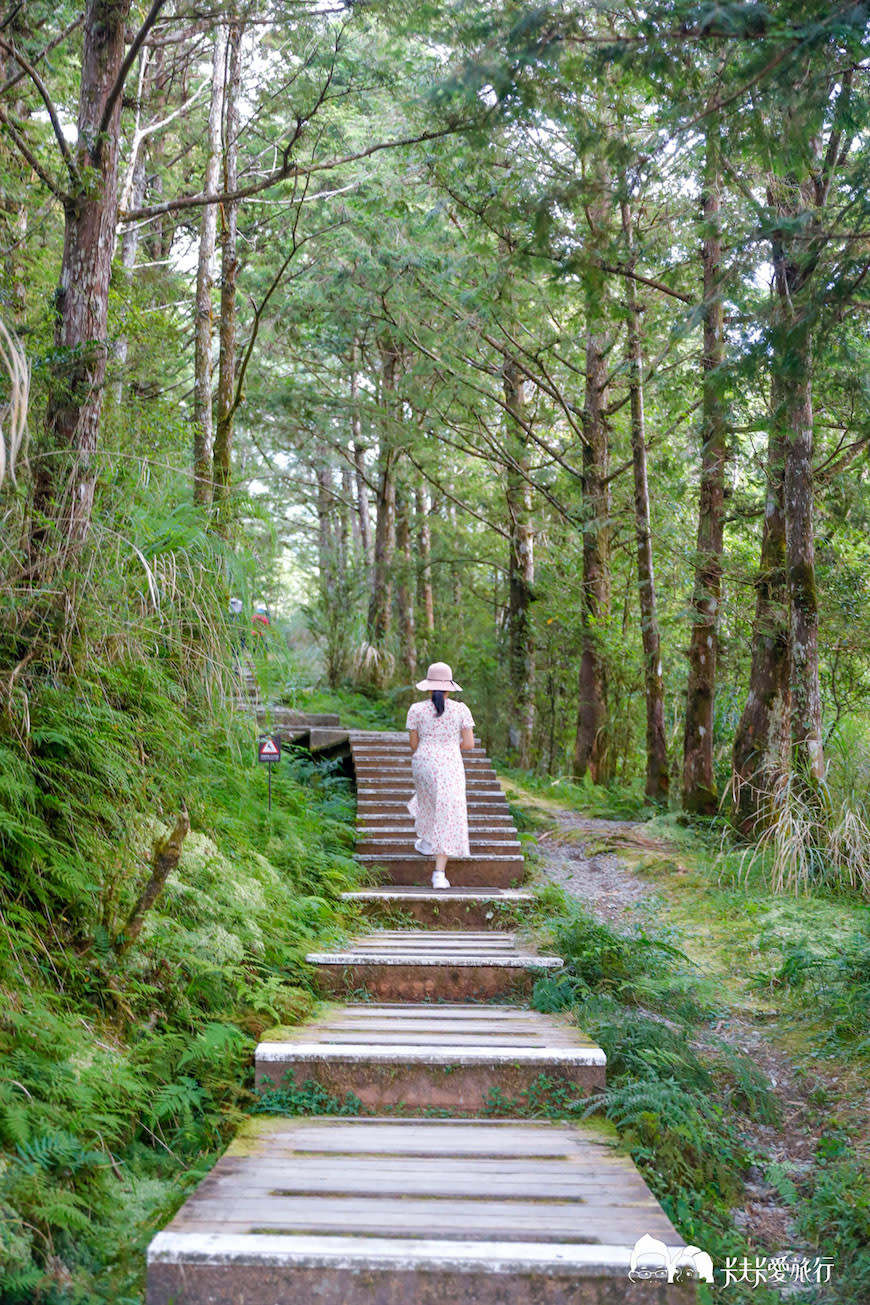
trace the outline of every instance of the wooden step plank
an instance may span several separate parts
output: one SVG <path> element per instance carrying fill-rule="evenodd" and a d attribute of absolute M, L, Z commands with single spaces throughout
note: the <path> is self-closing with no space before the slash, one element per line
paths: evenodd
<path fill-rule="evenodd" d="M 375 1305 L 406 1300 L 422 1305 L 474 1299 L 476 1305 L 637 1305 L 651 1301 L 649 1282 L 632 1285 L 627 1279 L 632 1246 L 644 1233 L 660 1237 L 676 1253 L 683 1244 L 629 1160 L 593 1133 L 573 1126 L 474 1122 L 466 1127 L 454 1121 L 297 1121 L 262 1119 L 250 1126 L 148 1249 L 148 1305 L 205 1305 L 211 1301 L 270 1305 L 279 1300 L 317 1300 L 320 1305 Z M 655 1285 L 656 1305 L 692 1305 L 695 1287 Z M 484 1154 L 469 1167 L 469 1160 L 487 1146 L 496 1150 L 491 1163 Z"/>

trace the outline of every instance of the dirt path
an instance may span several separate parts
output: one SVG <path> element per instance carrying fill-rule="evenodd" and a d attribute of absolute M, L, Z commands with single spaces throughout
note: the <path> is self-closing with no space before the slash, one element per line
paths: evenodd
<path fill-rule="evenodd" d="M 674 873 L 680 875 L 679 850 L 649 835 L 642 824 L 589 818 L 567 811 L 549 809 L 546 814 L 553 825 L 535 839 L 539 872 L 582 902 L 592 915 L 623 933 L 639 924 L 652 930 L 668 922 L 668 909 L 661 883 L 647 877 L 628 863 L 644 853 L 669 858 Z M 797 1183 L 813 1167 L 815 1147 L 827 1115 L 815 1102 L 838 1097 L 844 1088 L 830 1063 L 808 1065 L 784 1047 L 777 1012 L 734 1001 L 734 988 L 729 987 L 724 1016 L 695 1039 L 699 1049 L 721 1039 L 748 1056 L 765 1075 L 782 1108 L 783 1124 L 779 1129 L 741 1118 L 741 1126 L 749 1146 Z M 812 1252 L 801 1244 L 794 1227 L 792 1210 L 765 1176 L 771 1170 L 753 1166 L 748 1175 L 745 1205 L 732 1212 L 736 1225 L 746 1231 L 748 1255 L 792 1252 L 799 1257 Z M 720 957 L 714 952 L 705 957 L 705 970 L 713 979 Z"/>

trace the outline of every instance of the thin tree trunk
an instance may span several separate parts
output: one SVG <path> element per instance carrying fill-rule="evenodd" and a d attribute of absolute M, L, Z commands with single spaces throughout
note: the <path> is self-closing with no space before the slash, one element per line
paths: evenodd
<path fill-rule="evenodd" d="M 365 449 L 362 434 L 362 423 L 359 393 L 359 376 L 360 354 L 359 341 L 355 338 L 352 345 L 350 382 L 351 424 L 356 486 L 358 528 L 363 558 L 366 566 L 373 566 L 373 546 L 369 513 L 368 485 L 366 480 Z"/>
<path fill-rule="evenodd" d="M 221 207 L 221 284 L 219 338 L 219 370 L 217 400 L 217 418 L 213 457 L 213 496 L 218 519 L 225 518 L 231 482 L 231 465 L 236 404 L 237 296 L 238 262 L 237 245 L 238 201 L 227 201 Z M 224 190 L 231 193 L 238 187 L 238 144 L 240 127 L 239 104 L 242 68 L 242 29 L 240 23 L 232 23 L 228 33 L 229 72 L 226 90 L 226 105 L 224 135 Z"/>
<path fill-rule="evenodd" d="M 109 102 L 123 63 L 130 0 L 89 0 L 85 11 L 76 152 L 78 183 L 64 207 L 64 245 L 60 279 L 55 299 L 55 358 L 49 376 L 45 422 L 46 446 L 36 465 L 31 533 L 31 554 L 44 566 L 43 548 L 58 535 L 62 554 L 82 543 L 90 530 L 97 473 L 96 462 L 107 359 L 108 295 L 116 226 L 119 132 L 122 95 Z M 106 108 L 111 108 L 103 131 L 101 125 Z"/>
<path fill-rule="evenodd" d="M 765 816 L 766 801 L 777 776 L 788 771 L 791 703 L 790 688 L 790 620 L 786 566 L 786 535 L 784 501 L 784 480 L 787 434 L 785 423 L 785 397 L 780 379 L 774 374 L 771 384 L 771 424 L 768 445 L 766 498 L 753 628 L 750 681 L 747 699 L 734 739 L 732 792 L 734 821 L 743 833 L 750 837 Z"/>
<path fill-rule="evenodd" d="M 703 205 L 703 342 L 702 445 L 696 557 L 692 602 L 681 802 L 688 812 L 713 815 L 718 805 L 714 772 L 713 735 L 724 524 L 724 499 L 727 433 L 722 394 L 722 373 L 724 320 L 721 287 L 722 271 L 720 144 L 718 119 L 714 115 L 708 124 Z"/>
<path fill-rule="evenodd" d="M 601 636 L 610 614 L 610 492 L 608 486 L 609 434 L 606 413 L 608 395 L 605 342 L 593 327 L 599 314 L 590 294 L 586 355 L 585 394 L 582 424 L 584 438 L 583 455 L 583 619 L 578 710 L 573 766 L 575 778 L 581 778 L 588 772 L 595 783 L 608 783 L 613 775 L 607 695 L 606 659 Z"/>
<path fill-rule="evenodd" d="M 328 446 L 319 441 L 315 450 L 315 475 L 317 487 L 318 547 L 318 561 L 321 592 L 327 601 L 333 600 L 336 576 L 336 549 L 333 529 L 334 505 L 333 469 L 331 465 Z"/>
<path fill-rule="evenodd" d="M 818 637 L 819 614 L 815 577 L 813 512 L 814 508 L 812 379 L 814 342 L 810 317 L 815 307 L 805 302 L 815 267 L 809 237 L 818 231 L 825 195 L 816 176 L 798 186 L 792 177 L 771 179 L 768 199 L 786 224 L 775 233 L 772 245 L 776 305 L 773 334 L 773 367 L 784 397 L 784 422 L 786 433 L 783 485 L 786 545 L 786 565 L 790 606 L 791 666 L 791 741 L 794 766 L 806 782 L 813 784 L 824 777 Z M 795 234 L 797 223 L 803 218 L 800 234 Z"/>
<path fill-rule="evenodd" d="M 396 508 L 396 544 L 400 566 L 396 593 L 402 666 L 409 684 L 413 684 L 416 679 L 417 661 L 413 576 L 414 568 L 411 541 L 410 502 L 404 485 L 397 491 Z"/>
<path fill-rule="evenodd" d="M 368 617 L 369 642 L 378 649 L 384 648 L 391 634 L 393 589 L 393 563 L 396 541 L 395 432 L 392 427 L 396 419 L 395 404 L 398 358 L 395 346 L 388 342 L 381 345 L 382 371 L 382 405 L 384 416 L 381 433 L 372 586 Z"/>
<path fill-rule="evenodd" d="M 126 226 L 121 239 L 121 263 L 127 296 L 132 293 L 133 278 L 141 232 L 141 227 L 136 223 Z M 122 324 L 113 349 L 115 364 L 117 371 L 114 387 L 114 395 L 116 403 L 121 404 L 123 397 L 126 361 L 128 357 L 129 343 L 126 331 L 129 309 L 126 303 L 122 310 Z M 131 194 L 131 206 L 138 206 L 143 203 L 146 189 L 146 169 L 143 151 L 139 149 L 133 170 Z"/>
<path fill-rule="evenodd" d="M 429 650 L 435 627 L 434 596 L 431 557 L 431 529 L 429 516 L 431 508 L 430 497 L 427 488 L 421 484 L 416 491 L 416 506 L 417 542 L 419 558 L 417 606 L 422 614 L 422 624 L 426 646 Z"/>
<path fill-rule="evenodd" d="M 194 503 L 208 505 L 212 498 L 212 453 L 213 431 L 212 396 L 212 339 L 213 317 L 212 294 L 217 223 L 217 205 L 207 204 L 203 209 L 197 270 L 194 339 L 193 463 L 194 475 Z M 221 132 L 226 62 L 227 29 L 221 24 L 216 30 L 213 54 L 211 95 L 206 146 L 207 152 L 203 191 L 206 195 L 219 193 L 219 176 L 221 156 Z"/>
<path fill-rule="evenodd" d="M 342 577 L 346 576 L 349 568 L 353 563 L 360 546 L 358 515 L 354 508 L 354 476 L 351 467 L 345 464 L 341 469 L 341 499 L 339 507 L 339 518 L 338 559 L 339 571 Z"/>
<path fill-rule="evenodd" d="M 506 407 L 507 447 L 510 460 L 506 475 L 506 493 L 509 535 L 508 562 L 509 597 L 508 626 L 508 652 L 511 699 L 510 745 L 519 766 L 526 769 L 531 767 L 535 719 L 535 648 L 531 617 L 531 605 L 534 599 L 534 533 L 530 487 L 527 479 L 528 441 L 526 426 L 524 377 L 513 360 L 507 360 L 503 370 L 503 387 Z"/>
<path fill-rule="evenodd" d="M 635 522 L 639 603 L 643 652 L 646 716 L 646 795 L 655 800 L 666 799 L 669 788 L 667 745 L 664 721 L 664 695 L 652 547 L 646 451 L 641 324 L 641 307 L 631 289 L 628 304 L 628 353 Z M 622 201 L 623 228 L 630 251 L 630 270 L 634 265 L 632 219 L 628 202 Z"/>
<path fill-rule="evenodd" d="M 786 558 L 791 615 L 791 738 L 794 763 L 799 773 L 812 782 L 821 780 L 825 773 L 822 734 L 818 633 L 819 616 L 815 577 L 813 512 L 814 508 L 813 457 L 812 346 L 808 329 L 802 329 L 793 343 L 796 374 L 790 378 L 787 402 L 788 430 L 784 475 L 784 496 L 786 527 Z"/>

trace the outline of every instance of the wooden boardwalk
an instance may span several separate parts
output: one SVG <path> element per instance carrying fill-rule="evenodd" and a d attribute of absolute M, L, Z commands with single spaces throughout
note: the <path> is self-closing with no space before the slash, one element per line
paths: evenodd
<path fill-rule="evenodd" d="M 256 1049 L 257 1086 L 314 1081 L 340 1098 L 352 1092 L 364 1116 L 313 1119 L 259 1118 L 252 1121 L 149 1249 L 147 1305 L 450 1305 L 468 1300 L 481 1305 L 685 1305 L 696 1300 L 694 1284 L 629 1280 L 633 1247 L 642 1236 L 654 1237 L 677 1255 L 683 1243 L 630 1160 L 596 1126 L 488 1117 L 510 1102 L 577 1099 L 604 1086 L 607 1062 L 601 1049 L 567 1020 L 530 1011 L 526 1000 L 536 977 L 559 969 L 562 958 L 539 954 L 515 932 L 531 896 L 522 888 L 523 858 L 510 811 L 489 760 L 479 747 L 466 756 L 472 857 L 447 867 L 455 886 L 443 893 L 427 887 L 433 864 L 414 851 L 414 831 L 405 806 L 412 791 L 407 735 L 336 730 L 330 721 L 328 747 L 349 746 L 358 782 L 357 857 L 387 880 L 381 886 L 345 895 L 367 919 L 370 930 L 339 951 L 309 953 L 325 995 L 342 1000 L 302 1027 L 273 1030 Z"/>

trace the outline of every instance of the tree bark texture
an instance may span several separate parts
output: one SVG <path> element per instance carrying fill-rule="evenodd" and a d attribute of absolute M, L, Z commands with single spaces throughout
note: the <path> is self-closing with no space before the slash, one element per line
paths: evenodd
<path fill-rule="evenodd" d="M 219 336 L 219 366 L 216 428 L 213 455 L 213 498 L 218 519 L 224 519 L 231 485 L 231 468 L 236 398 L 237 308 L 238 258 L 237 247 L 238 201 L 228 201 L 221 206 L 221 282 Z M 223 184 L 226 192 L 235 191 L 238 181 L 238 146 L 240 127 L 239 102 L 242 68 L 242 29 L 239 23 L 231 23 L 227 37 L 229 70 L 227 79 L 224 127 Z"/>
<path fill-rule="evenodd" d="M 369 509 L 368 487 L 366 474 L 365 447 L 363 439 L 359 383 L 360 349 L 358 340 L 354 339 L 351 352 L 350 393 L 352 442 L 356 485 L 357 523 L 355 533 L 358 531 L 363 560 L 370 568 L 373 564 L 373 545 Z"/>
<path fill-rule="evenodd" d="M 786 566 L 786 533 L 784 503 L 784 473 L 788 436 L 785 424 L 785 396 L 775 375 L 771 387 L 771 426 L 768 445 L 766 497 L 753 629 L 750 681 L 746 704 L 736 731 L 733 749 L 732 808 L 734 821 L 743 834 L 751 836 L 764 817 L 767 796 L 777 775 L 788 770 L 790 741 L 790 620 Z"/>
<path fill-rule="evenodd" d="M 216 204 L 207 204 L 203 209 L 197 270 L 194 334 L 193 463 L 194 478 L 193 497 L 197 504 L 208 505 L 212 499 L 213 414 L 212 409 L 212 344 L 213 312 L 212 295 L 218 211 Z M 221 134 L 226 66 L 227 28 L 221 24 L 216 30 L 213 54 L 211 96 L 207 132 L 205 174 L 203 184 L 203 194 L 218 194 L 221 156 Z"/>
<path fill-rule="evenodd" d="M 769 184 L 768 202 L 785 221 L 772 240 L 775 298 L 772 364 L 783 399 L 786 438 L 783 483 L 787 576 L 790 607 L 791 670 L 791 743 L 794 766 L 811 784 L 824 777 L 824 763 L 818 659 L 818 601 L 815 583 L 812 372 L 814 341 L 809 318 L 814 308 L 807 300 L 815 267 L 812 238 L 816 234 L 824 198 L 817 179 L 798 184 L 793 177 L 774 177 Z"/>
<path fill-rule="evenodd" d="M 96 457 L 106 374 L 108 298 L 116 222 L 121 94 L 115 96 L 103 134 L 100 127 L 124 59 L 129 0 L 89 0 L 85 13 L 75 161 L 78 176 L 64 204 L 64 244 L 60 279 L 55 301 L 55 360 L 51 367 L 45 420 L 46 454 L 36 463 L 31 531 L 31 551 L 38 557 L 53 533 L 52 522 L 60 528 L 60 552 L 74 548 L 86 539 L 91 523 L 96 480 Z"/>
<path fill-rule="evenodd" d="M 582 633 L 578 712 L 573 765 L 574 776 L 579 779 L 588 772 L 595 783 L 607 783 L 614 777 L 608 712 L 606 656 L 602 637 L 610 615 L 610 492 L 608 487 L 609 433 L 606 411 L 608 399 L 606 341 L 594 328 L 598 308 L 590 302 L 590 325 L 587 329 L 584 408 L 582 416 L 583 444 L 583 594 Z"/>
<path fill-rule="evenodd" d="M 405 485 L 397 490 L 396 507 L 396 546 L 399 559 L 399 570 L 396 591 L 399 632 L 401 647 L 401 664 L 409 685 L 415 683 L 417 667 L 414 567 L 409 494 Z"/>
<path fill-rule="evenodd" d="M 318 564 L 321 591 L 328 600 L 333 594 L 335 575 L 335 548 L 333 532 L 334 491 L 332 466 L 330 462 L 328 446 L 320 441 L 315 449 L 315 476 L 317 487 L 318 549 Z"/>
<path fill-rule="evenodd" d="M 416 530 L 419 561 L 417 599 L 426 646 L 429 648 L 435 628 L 434 594 L 431 555 L 431 527 L 430 523 L 431 501 L 428 490 L 424 484 L 416 488 Z"/>
<path fill-rule="evenodd" d="M 627 337 L 636 548 L 639 604 L 643 653 L 646 718 L 646 795 L 654 800 L 666 800 L 670 788 L 664 713 L 664 695 L 652 544 L 646 450 L 641 319 L 641 306 L 631 290 L 628 305 Z M 631 213 L 628 203 L 622 202 L 623 229 L 631 249 L 633 243 Z"/>
<path fill-rule="evenodd" d="M 784 476 L 784 496 L 786 527 L 786 557 L 791 616 L 791 738 L 794 763 L 800 773 L 813 782 L 821 780 L 825 771 L 823 750 L 818 637 L 819 617 L 815 575 L 814 545 L 813 420 L 811 371 L 812 364 L 810 334 L 801 332 L 795 352 L 798 362 L 798 373 L 789 386 L 787 406 L 788 432 Z"/>
<path fill-rule="evenodd" d="M 718 807 L 714 769 L 714 717 L 721 590 L 727 433 L 723 396 L 723 348 L 724 318 L 721 288 L 722 268 L 720 143 L 718 122 L 714 114 L 707 131 L 703 203 L 704 237 L 702 251 L 703 287 L 702 404 L 701 465 L 697 538 L 688 658 L 688 676 L 683 754 L 682 801 L 685 811 L 712 816 Z"/>
<path fill-rule="evenodd" d="M 531 767 L 535 720 L 535 648 L 530 606 L 534 600 L 534 532 L 530 486 L 528 480 L 528 445 L 525 389 L 523 376 L 514 360 L 508 358 L 503 369 L 503 387 L 506 411 L 506 447 L 508 455 L 506 494 L 509 536 L 508 557 L 509 600 L 508 615 L 508 656 L 511 697 L 510 746 L 520 767 Z"/>
<path fill-rule="evenodd" d="M 384 417 L 382 424 L 379 454 L 376 518 L 373 558 L 372 589 L 369 606 L 368 621 L 368 642 L 378 649 L 384 648 L 390 636 L 392 623 L 393 579 L 393 564 L 396 542 L 396 491 L 395 476 L 397 456 L 394 425 L 396 419 L 395 394 L 399 361 L 397 349 L 390 341 L 381 344 L 382 376 L 382 406 Z"/>

